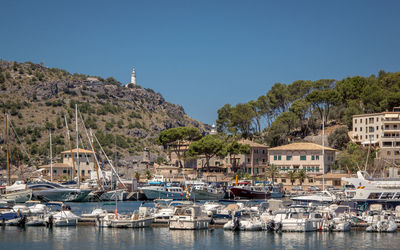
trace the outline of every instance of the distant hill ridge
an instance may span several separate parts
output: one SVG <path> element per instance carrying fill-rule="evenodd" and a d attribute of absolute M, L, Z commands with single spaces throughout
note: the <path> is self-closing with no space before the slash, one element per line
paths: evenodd
<path fill-rule="evenodd" d="M 126 165 L 130 165 L 147 146 L 156 158 L 161 148 L 154 144 L 154 140 L 162 130 L 173 127 L 184 126 L 196 127 L 203 131 L 209 130 L 209 126 L 195 120 L 186 115 L 182 106 L 177 105 L 167 102 L 162 96 L 151 89 L 144 89 L 139 86 L 124 87 L 112 77 L 105 79 L 98 77 L 79 74 L 71 74 L 64 70 L 55 68 L 49 68 L 42 65 L 29 62 L 21 63 L 0 60 L 0 105 L 3 113 L 7 112 L 10 116 L 24 147 L 14 148 L 18 144 L 15 136 L 11 135 L 11 144 L 14 149 L 11 157 L 14 164 L 18 162 L 18 151 L 22 161 L 28 162 L 28 155 L 21 153 L 22 148 L 26 148 L 36 165 L 45 164 L 49 162 L 49 130 L 52 130 L 53 138 L 53 154 L 56 160 L 60 160 L 60 152 L 66 149 L 64 113 L 67 117 L 69 129 L 72 131 L 75 127 L 75 104 L 77 104 L 88 128 L 92 128 L 108 154 L 112 155 L 117 152 L 117 157 Z M 2 168 L 6 167 L 5 146 L 0 153 L 0 162 Z M 84 143 L 83 147 L 88 147 L 82 126 L 80 127 Z M 4 143 L 4 126 L 3 126 L 1 139 Z M 4 125 L 4 114 L 0 118 Z M 75 138 L 72 134 L 71 139 Z"/>

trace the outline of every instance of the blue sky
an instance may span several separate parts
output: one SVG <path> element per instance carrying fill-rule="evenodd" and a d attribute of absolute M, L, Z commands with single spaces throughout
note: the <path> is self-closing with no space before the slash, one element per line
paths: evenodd
<path fill-rule="evenodd" d="M 266 1 L 205 0 L 199 1 L 182 0 L 116 1 L 16 1 L 6 0 L 1 3 L 0 28 L 0 58 L 6 60 L 44 62 L 46 66 L 63 68 L 69 71 L 105 77 L 112 76 L 124 83 L 129 82 L 132 66 L 136 68 L 138 84 L 161 93 L 167 101 L 182 105 L 190 117 L 212 124 L 217 117 L 216 111 L 226 103 L 235 104 L 248 101 L 266 93 L 275 82 L 290 83 L 296 80 L 315 80 L 323 78 L 341 79 L 348 76 L 376 74 L 379 70 L 400 71 L 400 14 L 400 1 L 370 1 L 366 0 L 352 1 Z"/>

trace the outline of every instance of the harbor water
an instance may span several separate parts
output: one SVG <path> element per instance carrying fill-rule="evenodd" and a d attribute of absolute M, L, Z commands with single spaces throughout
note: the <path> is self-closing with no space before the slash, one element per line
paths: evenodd
<path fill-rule="evenodd" d="M 121 249 L 133 248 L 138 249 L 251 249 L 346 249 L 352 248 L 361 249 L 399 249 L 400 239 L 398 233 L 368 233 L 361 231 L 355 231 L 340 233 L 319 232 L 299 233 L 272 233 L 264 231 L 256 232 L 249 232 L 243 231 L 239 232 L 225 231 L 221 229 L 214 229 L 191 231 L 170 230 L 166 227 L 153 227 L 142 229 L 132 229 L 98 228 L 92 225 L 82 225 L 75 227 L 57 227 L 50 229 L 43 227 L 28 227 L 24 228 L 12 227 L 0 227 L 0 249 Z M 78 214 L 85 213 L 99 207 L 109 210 L 115 209 L 115 205 L 111 203 L 69 203 L 74 213 Z M 118 202 L 118 211 L 122 213 L 132 211 L 140 206 L 142 202 Z M 153 206 L 152 202 L 146 205 Z"/>

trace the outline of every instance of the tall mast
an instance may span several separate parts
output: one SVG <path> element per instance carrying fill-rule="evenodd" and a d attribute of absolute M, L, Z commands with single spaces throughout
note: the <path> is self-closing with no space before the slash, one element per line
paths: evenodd
<path fill-rule="evenodd" d="M 324 121 L 324 117 L 323 115 L 322 128 L 322 164 L 323 176 L 322 174 L 323 180 L 322 178 L 323 182 L 323 189 L 321 190 L 325 190 L 325 176 L 324 178 L 325 170 L 325 162 L 324 155 L 325 157 L 324 152 L 325 154 L 324 149 L 324 125 L 325 119 Z"/>
<path fill-rule="evenodd" d="M 77 104 L 75 104 L 76 118 L 76 138 L 77 154 L 77 176 L 78 188 L 80 188 L 80 168 L 79 151 L 79 140 L 78 123 L 78 119 Z"/>
<path fill-rule="evenodd" d="M 94 150 L 94 142 L 91 128 L 90 130 L 91 142 L 91 146 L 93 154 L 94 160 L 96 171 L 97 176 L 98 188 L 101 189 L 101 185 L 99 175 L 99 167 L 95 151 Z"/>
<path fill-rule="evenodd" d="M 10 163 L 9 146 L 9 139 L 8 122 L 8 116 L 5 112 L 5 121 L 6 135 L 6 139 L 7 155 L 7 160 L 8 176 L 8 185 L 11 186 L 11 178 Z"/>
<path fill-rule="evenodd" d="M 71 159 L 73 167 L 72 174 L 72 180 L 74 179 L 76 168 L 73 154 L 71 141 L 70 139 L 70 135 L 67 121 L 66 116 L 64 116 L 67 132 L 68 146 L 69 144 Z"/>
<path fill-rule="evenodd" d="M 51 128 L 50 131 L 50 164 L 51 178 L 51 182 L 53 182 L 53 167 L 52 152 L 52 141 Z"/>

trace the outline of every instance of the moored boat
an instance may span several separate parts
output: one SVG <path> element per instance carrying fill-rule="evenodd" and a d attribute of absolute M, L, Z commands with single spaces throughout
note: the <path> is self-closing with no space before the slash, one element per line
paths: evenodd
<path fill-rule="evenodd" d="M 67 188 L 55 183 L 45 182 L 35 182 L 33 183 L 28 183 L 28 187 L 32 190 L 33 198 L 38 200 L 47 201 L 75 202 L 84 201 L 88 198 L 87 197 L 91 191 L 90 189 L 71 188 Z"/>
<path fill-rule="evenodd" d="M 169 228 L 172 229 L 188 230 L 207 229 L 209 225 L 211 218 L 203 213 L 201 207 L 197 205 L 191 206 L 176 206 L 173 215 L 169 220 Z"/>
<path fill-rule="evenodd" d="M 267 199 L 271 198 L 271 193 L 269 190 L 262 186 L 254 186 L 245 185 L 241 186 L 237 186 L 233 187 L 230 189 L 231 191 L 235 196 L 236 197 L 250 199 Z"/>

